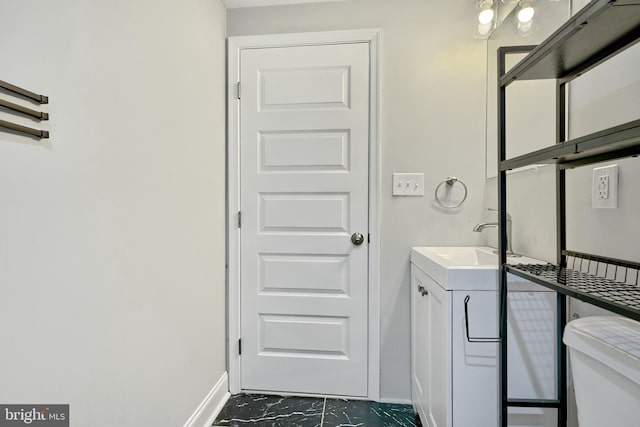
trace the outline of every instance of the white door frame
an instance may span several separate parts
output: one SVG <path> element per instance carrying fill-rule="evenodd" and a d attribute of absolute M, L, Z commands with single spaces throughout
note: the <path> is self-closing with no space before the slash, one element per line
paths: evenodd
<path fill-rule="evenodd" d="M 232 37 L 228 38 L 227 65 L 227 119 L 228 123 L 227 142 L 227 245 L 227 367 L 229 375 L 229 389 L 232 394 L 239 393 L 241 389 L 241 366 L 238 351 L 238 341 L 240 337 L 240 237 L 238 225 L 238 216 L 240 201 L 239 108 L 236 85 L 239 80 L 240 70 L 240 53 L 242 49 L 301 46 L 352 43 L 368 43 L 370 48 L 370 100 L 369 135 L 369 230 L 370 238 L 368 263 L 368 399 L 378 401 L 380 397 L 380 227 L 379 221 L 380 185 L 379 96 L 379 54 L 381 31 L 377 29 L 358 30 Z"/>

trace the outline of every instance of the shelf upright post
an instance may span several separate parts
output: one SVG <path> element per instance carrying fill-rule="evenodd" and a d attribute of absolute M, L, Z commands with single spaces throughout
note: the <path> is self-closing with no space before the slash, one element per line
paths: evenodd
<path fill-rule="evenodd" d="M 557 360 L 556 364 L 558 409 L 557 414 L 557 427 L 567 427 L 567 359 L 566 348 L 562 340 L 563 333 L 567 320 L 567 303 L 565 294 L 557 292 L 556 297 L 557 301 L 556 316 L 556 348 Z M 565 169 L 556 164 L 556 216 L 557 238 L 557 264 L 566 268 L 566 259 L 565 255 L 566 245 L 566 180 Z M 556 99 L 556 143 L 561 144 L 566 141 L 567 117 L 566 104 L 567 100 L 566 93 L 567 82 L 557 80 Z"/>
<path fill-rule="evenodd" d="M 500 339 L 499 350 L 499 371 L 500 397 L 499 426 L 508 427 L 508 409 L 509 405 L 508 392 L 508 348 L 507 344 L 508 326 L 508 284 L 506 262 L 507 264 L 507 192 L 507 171 L 500 166 L 506 159 L 506 88 L 512 81 L 503 82 L 503 77 L 506 72 L 506 54 L 530 53 L 536 46 L 530 45 L 528 46 L 506 46 L 498 48 L 497 86 L 498 90 L 498 127 L 498 219 L 499 279 L 499 335 Z"/>
<path fill-rule="evenodd" d="M 498 194 L 499 254 L 499 323 L 500 351 L 499 357 L 500 411 L 500 427 L 508 427 L 508 385 L 507 376 L 508 372 L 507 357 L 508 353 L 507 348 L 507 273 L 505 267 L 506 262 L 507 234 L 506 224 L 507 218 L 506 181 L 506 171 L 498 167 Z M 506 86 L 501 83 L 501 78 L 506 72 L 506 55 L 510 50 L 501 46 L 498 50 L 498 160 L 498 166 L 506 159 Z"/>

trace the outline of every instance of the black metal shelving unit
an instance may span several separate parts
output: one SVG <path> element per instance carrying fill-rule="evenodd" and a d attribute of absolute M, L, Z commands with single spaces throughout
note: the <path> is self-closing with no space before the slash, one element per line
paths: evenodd
<path fill-rule="evenodd" d="M 638 286 L 640 263 L 569 251 L 566 247 L 566 202 L 565 169 L 625 157 L 640 155 L 640 119 L 572 140 L 566 140 L 566 85 L 575 78 L 624 50 L 640 40 L 640 0 L 593 0 L 538 46 L 504 47 L 498 51 L 498 157 L 500 292 L 500 426 L 508 427 L 508 407 L 524 407 L 557 408 L 558 427 L 567 426 L 567 357 L 562 335 L 567 319 L 567 295 L 636 320 L 640 320 L 640 290 Z M 557 386 L 555 399 L 509 399 L 507 385 L 507 314 L 508 272 L 557 291 L 557 329 L 556 343 L 557 353 L 556 372 Z M 538 265 L 507 265 L 507 205 L 506 194 L 508 170 L 540 163 L 556 164 L 556 197 L 557 257 L 556 264 Z M 553 78 L 557 81 L 556 100 L 556 142 L 548 147 L 510 159 L 506 159 L 506 88 L 515 81 Z M 527 56 L 506 73 L 505 58 L 507 54 L 529 52 Z M 635 284 L 618 280 L 618 268 L 635 271 Z M 595 271 L 582 269 L 583 260 L 595 264 Z M 573 264 L 568 266 L 568 259 L 573 259 Z M 609 268 L 615 270 L 612 278 Z M 575 260 L 580 260 L 577 270 Z"/>

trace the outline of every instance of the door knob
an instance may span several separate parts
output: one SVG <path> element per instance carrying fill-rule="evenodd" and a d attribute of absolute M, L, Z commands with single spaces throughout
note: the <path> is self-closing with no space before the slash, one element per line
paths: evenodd
<path fill-rule="evenodd" d="M 363 234 L 359 233 L 355 233 L 351 235 L 351 240 L 354 245 L 360 245 L 364 242 L 364 238 Z"/>

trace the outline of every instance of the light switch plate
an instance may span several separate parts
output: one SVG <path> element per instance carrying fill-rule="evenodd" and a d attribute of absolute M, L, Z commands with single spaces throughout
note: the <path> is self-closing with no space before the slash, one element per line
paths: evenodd
<path fill-rule="evenodd" d="M 393 189 L 392 194 L 395 196 L 424 196 L 424 173 L 393 173 L 393 177 L 392 181 Z"/>
<path fill-rule="evenodd" d="M 593 169 L 592 194 L 592 207 L 595 209 L 617 208 L 618 200 L 618 164 Z"/>

